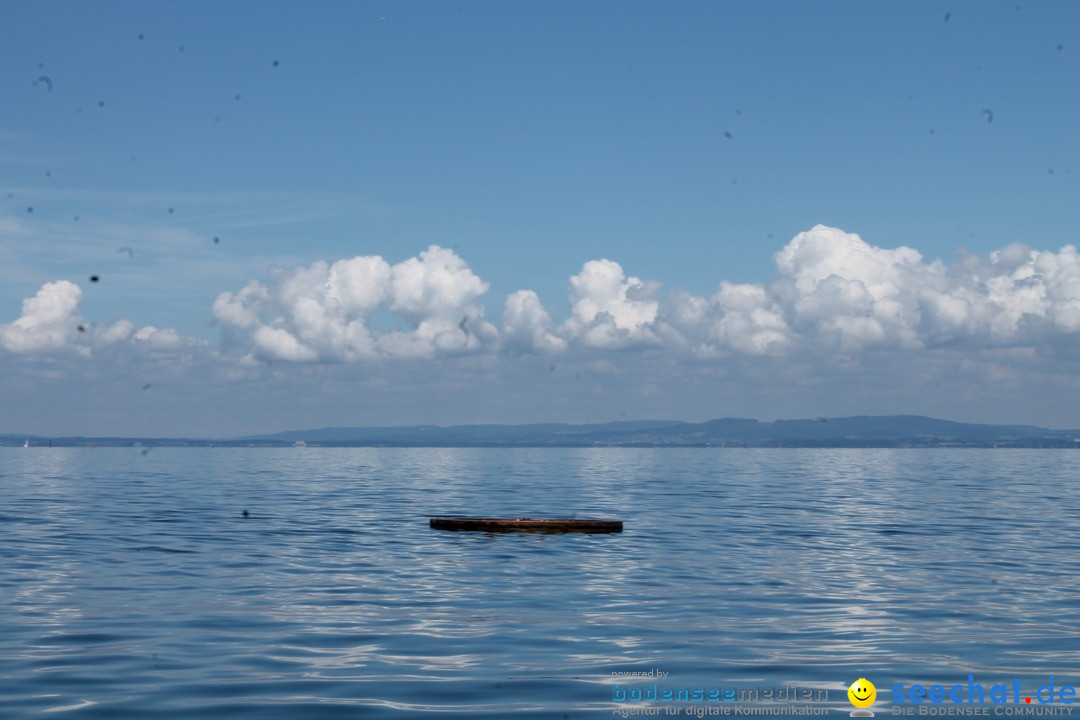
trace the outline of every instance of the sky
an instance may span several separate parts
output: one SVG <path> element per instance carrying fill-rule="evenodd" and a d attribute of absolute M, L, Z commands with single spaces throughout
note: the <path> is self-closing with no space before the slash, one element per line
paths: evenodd
<path fill-rule="evenodd" d="M 551 422 L 920 414 L 955 420 L 1080 428 L 1080 85 L 1080 3 L 1060 1 L 496 1 L 0 1 L 0 433 L 221 437 L 329 426 Z"/>

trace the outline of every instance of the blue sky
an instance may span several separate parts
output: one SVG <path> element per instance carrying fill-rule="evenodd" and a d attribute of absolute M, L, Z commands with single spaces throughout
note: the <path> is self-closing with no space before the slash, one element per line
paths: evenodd
<path fill-rule="evenodd" d="M 1075 354 L 1080 336 L 1080 271 L 1071 252 L 1080 213 L 1080 6 L 1070 2 L 5 2 L 0 30 L 0 296 L 0 432 L 228 435 L 322 425 L 605 420 L 627 418 L 787 417 L 914 412 L 956 419 L 1079 427 Z"/>

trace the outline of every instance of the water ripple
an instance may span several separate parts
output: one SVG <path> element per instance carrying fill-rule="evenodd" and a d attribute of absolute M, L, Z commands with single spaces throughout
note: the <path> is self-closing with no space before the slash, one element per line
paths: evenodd
<path fill-rule="evenodd" d="M 843 708 L 845 679 L 880 676 L 879 688 L 897 682 L 933 682 L 973 673 L 1043 684 L 1048 676 L 1080 680 L 1074 630 L 1080 623 L 1080 583 L 1072 561 L 1080 534 L 1072 453 L 1035 451 L 659 450 L 160 449 L 147 457 L 120 449 L 4 449 L 0 494 L 0 677 L 0 718 L 51 712 L 81 718 L 536 717 L 610 716 L 612 673 L 662 668 L 678 686 L 751 684 L 829 688 Z M 439 532 L 427 528 L 428 515 L 452 514 L 610 516 L 626 522 L 620 535 L 548 535 Z"/>

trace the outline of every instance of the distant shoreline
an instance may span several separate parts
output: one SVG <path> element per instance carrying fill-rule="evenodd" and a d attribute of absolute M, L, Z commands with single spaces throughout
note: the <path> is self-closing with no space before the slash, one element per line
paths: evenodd
<path fill-rule="evenodd" d="M 26 434 L 0 434 L 0 447 L 175 447 L 255 447 L 278 448 L 296 447 L 565 448 L 613 447 L 650 448 L 940 448 L 1057 449 L 1080 448 L 1080 429 L 1050 429 L 1028 425 L 999 425 L 960 423 L 920 416 L 896 415 L 764 421 L 740 418 L 725 418 L 698 423 L 647 420 L 574 425 L 557 423 L 510 425 L 405 426 L 393 427 L 333 427 L 219 439 L 106 436 L 42 436 Z"/>

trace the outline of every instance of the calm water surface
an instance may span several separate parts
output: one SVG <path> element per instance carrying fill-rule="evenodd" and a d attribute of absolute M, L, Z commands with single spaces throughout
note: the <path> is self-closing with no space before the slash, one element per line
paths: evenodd
<path fill-rule="evenodd" d="M 879 686 L 878 716 L 888 715 L 888 688 L 897 683 L 1009 682 L 1019 677 L 1027 694 L 1049 681 L 1080 686 L 1079 454 L 1071 451 L 616 449 L 166 449 L 0 449 L 0 719 L 53 714 L 75 718 L 381 718 L 611 718 L 616 681 L 612 673 L 661 669 L 671 687 L 810 688 L 827 691 L 832 716 L 847 715 L 846 687 L 859 676 Z M 432 514 L 598 516 L 624 519 L 626 531 L 617 535 L 456 534 L 427 528 Z"/>

